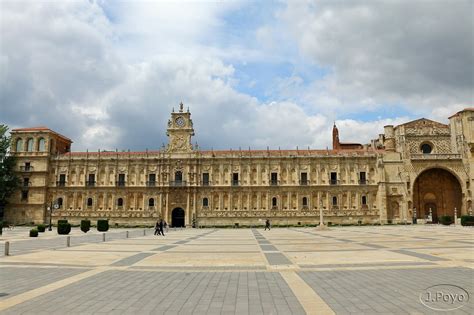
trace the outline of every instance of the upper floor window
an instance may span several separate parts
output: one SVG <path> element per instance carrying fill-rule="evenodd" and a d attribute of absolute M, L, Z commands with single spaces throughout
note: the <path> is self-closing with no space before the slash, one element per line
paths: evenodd
<path fill-rule="evenodd" d="M 202 176 L 202 185 L 204 186 L 208 186 L 209 184 L 209 173 L 203 173 Z"/>
<path fill-rule="evenodd" d="M 432 151 L 432 146 L 430 144 L 426 143 L 425 143 L 421 145 L 421 150 L 423 154 L 430 154 Z"/>
<path fill-rule="evenodd" d="M 272 172 L 271 175 L 271 180 L 270 184 L 273 185 L 278 185 L 278 173 L 274 172 Z"/>
<path fill-rule="evenodd" d="M 366 176 L 366 172 L 360 172 L 359 175 L 359 183 L 362 184 L 366 184 L 367 181 Z"/>
<path fill-rule="evenodd" d="M 308 201 L 307 197 L 303 197 L 302 202 L 303 207 L 309 206 L 308 205 Z"/>
<path fill-rule="evenodd" d="M 87 201 L 87 207 L 92 207 L 93 203 L 93 199 L 92 198 L 88 198 Z"/>
<path fill-rule="evenodd" d="M 308 174 L 306 172 L 302 172 L 301 175 L 300 184 L 303 185 L 307 185 L 308 183 Z"/>
<path fill-rule="evenodd" d="M 27 150 L 28 152 L 32 152 L 33 150 L 33 139 L 31 138 L 30 137 L 27 141 Z"/>
<path fill-rule="evenodd" d="M 337 185 L 338 181 L 337 176 L 337 172 L 331 172 L 330 175 L 330 184 L 333 185 Z"/>
<path fill-rule="evenodd" d="M 155 205 L 155 200 L 152 198 L 150 198 L 148 202 L 149 207 L 154 207 Z"/>
<path fill-rule="evenodd" d="M 366 196 L 362 196 L 361 199 L 362 206 L 363 205 L 367 205 L 367 197 Z"/>
<path fill-rule="evenodd" d="M 204 197 L 206 198 L 203 198 L 203 203 L 202 201 L 203 207 L 208 207 L 209 206 L 209 202 L 208 198 Z"/>
<path fill-rule="evenodd" d="M 38 142 L 38 151 L 43 152 L 45 151 L 45 140 L 44 138 L 40 138 Z"/>
<path fill-rule="evenodd" d="M 88 179 L 86 183 L 86 186 L 92 187 L 95 186 L 95 174 L 89 174 L 88 177 Z"/>
<path fill-rule="evenodd" d="M 155 186 L 156 184 L 156 174 L 149 174 L 148 177 L 148 186 Z"/>
<path fill-rule="evenodd" d="M 232 176 L 232 185 L 234 186 L 238 186 L 239 184 L 239 173 L 233 173 Z"/>
<path fill-rule="evenodd" d="M 335 196 L 333 196 L 332 199 L 332 205 L 336 206 L 338 203 L 337 197 Z"/>
<path fill-rule="evenodd" d="M 20 137 L 20 139 L 17 139 L 16 144 L 16 151 L 18 152 L 23 151 L 23 141 Z"/>
<path fill-rule="evenodd" d="M 65 186 L 66 180 L 66 174 L 60 174 L 59 177 L 58 186 Z"/>
<path fill-rule="evenodd" d="M 57 202 L 58 208 L 62 208 L 63 204 L 63 198 L 61 197 L 57 199 Z"/>
<path fill-rule="evenodd" d="M 176 171 L 175 174 L 175 182 L 182 182 L 183 178 L 183 175 L 181 171 Z"/>
<path fill-rule="evenodd" d="M 118 176 L 118 180 L 117 184 L 120 188 L 121 187 L 125 186 L 125 174 L 119 174 Z"/>
<path fill-rule="evenodd" d="M 274 197 L 272 199 L 272 207 L 276 207 L 277 205 L 277 199 L 278 198 Z"/>
<path fill-rule="evenodd" d="M 122 207 L 123 205 L 123 198 L 118 198 L 117 201 L 117 205 L 118 207 Z"/>

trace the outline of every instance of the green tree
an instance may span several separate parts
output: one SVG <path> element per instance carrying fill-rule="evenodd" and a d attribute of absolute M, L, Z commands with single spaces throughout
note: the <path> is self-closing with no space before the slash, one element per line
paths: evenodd
<path fill-rule="evenodd" d="M 9 154 L 9 151 L 11 140 L 7 133 L 8 127 L 4 125 L 0 125 L 0 222 L 4 223 L 3 222 L 4 210 L 7 203 L 7 200 L 20 185 L 20 180 L 14 171 L 16 163 L 14 157 Z M 1 228 L 0 231 L 1 234 Z"/>

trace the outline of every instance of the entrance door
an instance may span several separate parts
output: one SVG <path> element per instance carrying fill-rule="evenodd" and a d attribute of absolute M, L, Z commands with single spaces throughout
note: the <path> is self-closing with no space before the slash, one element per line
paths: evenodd
<path fill-rule="evenodd" d="M 172 212 L 172 217 L 171 219 L 172 227 L 185 227 L 185 211 L 181 208 L 175 208 Z"/>

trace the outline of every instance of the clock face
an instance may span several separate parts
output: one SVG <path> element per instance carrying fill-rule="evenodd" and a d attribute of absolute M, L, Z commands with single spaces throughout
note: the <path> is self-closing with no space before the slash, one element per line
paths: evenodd
<path fill-rule="evenodd" d="M 177 126 L 182 127 L 185 125 L 185 121 L 184 121 L 183 117 L 178 117 L 175 121 Z"/>

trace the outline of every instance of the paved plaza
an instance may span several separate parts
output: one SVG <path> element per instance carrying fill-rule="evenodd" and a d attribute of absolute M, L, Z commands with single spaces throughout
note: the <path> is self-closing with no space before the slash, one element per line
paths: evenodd
<path fill-rule="evenodd" d="M 5 231 L 0 243 L 3 256 L 5 240 L 10 242 L 10 255 L 0 257 L 0 314 L 276 314 L 419 314 L 448 313 L 434 310 L 421 303 L 420 297 L 427 288 L 438 285 L 456 286 L 467 291 L 471 299 L 449 314 L 474 314 L 474 240 L 472 227 L 419 226 L 335 227 L 327 231 L 317 231 L 313 228 L 277 228 L 267 231 L 260 229 L 186 229 L 170 230 L 165 237 L 153 235 L 152 229 L 113 229 L 104 235 L 95 231 L 85 234 L 76 229 L 70 235 L 71 246 L 66 248 L 66 236 L 56 236 L 54 231 L 42 234 L 36 239 L 26 237 L 27 228 Z"/>

